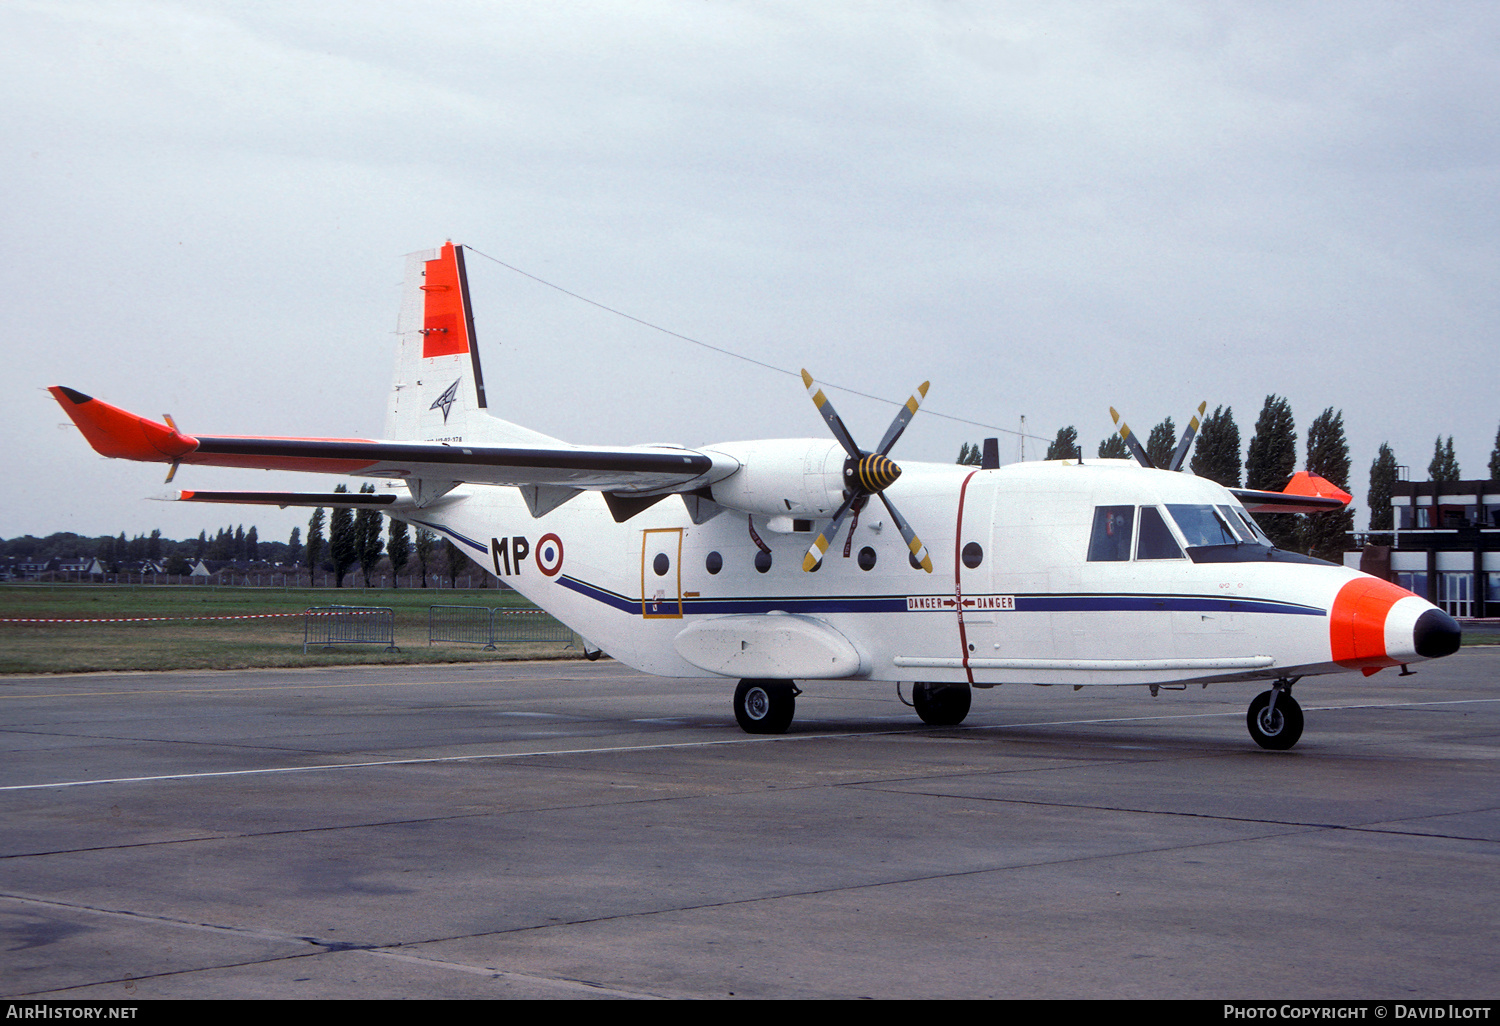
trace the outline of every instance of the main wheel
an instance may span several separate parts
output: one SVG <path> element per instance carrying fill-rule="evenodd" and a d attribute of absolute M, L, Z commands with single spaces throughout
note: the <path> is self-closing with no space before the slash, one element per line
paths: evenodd
<path fill-rule="evenodd" d="M 1247 715 L 1247 726 L 1250 734 L 1260 747 L 1270 750 L 1284 751 L 1293 747 L 1299 739 L 1304 727 L 1303 713 L 1295 699 L 1287 692 L 1281 693 L 1277 698 L 1274 710 L 1269 709 L 1272 691 L 1266 691 L 1257 696 L 1250 704 Z"/>
<path fill-rule="evenodd" d="M 755 734 L 780 734 L 787 730 L 795 714 L 795 694 L 792 682 L 783 680 L 747 679 L 739 681 L 734 698 L 735 719 L 745 732 Z"/>
<path fill-rule="evenodd" d="M 952 726 L 962 723 L 970 709 L 972 693 L 968 684 L 951 684 L 915 682 L 913 686 L 913 704 L 919 716 L 924 723 L 935 726 Z"/>

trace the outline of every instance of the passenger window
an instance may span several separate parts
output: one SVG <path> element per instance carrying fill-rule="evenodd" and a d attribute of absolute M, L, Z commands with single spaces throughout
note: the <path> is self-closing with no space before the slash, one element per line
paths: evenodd
<path fill-rule="evenodd" d="M 1130 555 L 1134 514 L 1134 506 L 1097 506 L 1088 556 L 1088 561 L 1124 561 L 1130 559 Z"/>
<path fill-rule="evenodd" d="M 1143 506 L 1141 510 L 1140 531 L 1137 550 L 1137 558 L 1142 560 L 1159 559 L 1183 559 L 1183 554 L 1157 506 Z"/>

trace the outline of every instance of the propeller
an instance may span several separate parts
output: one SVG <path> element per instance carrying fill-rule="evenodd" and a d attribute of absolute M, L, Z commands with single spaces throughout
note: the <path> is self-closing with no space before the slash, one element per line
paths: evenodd
<path fill-rule="evenodd" d="M 803 569 L 810 572 L 818 568 L 826 552 L 851 510 L 862 508 L 871 495 L 878 496 L 886 507 L 916 562 L 929 573 L 933 572 L 932 561 L 924 545 L 884 492 L 901 474 L 901 468 L 887 456 L 917 411 L 929 387 L 929 382 L 923 382 L 897 413 L 876 451 L 868 452 L 859 448 L 822 390 L 817 387 L 812 376 L 803 368 L 802 378 L 813 401 L 836 439 L 848 454 L 844 467 L 845 500 L 836 512 L 829 526 L 818 536 L 804 559 Z"/>
<path fill-rule="evenodd" d="M 1206 400 L 1200 404 L 1185 431 L 1165 470 L 1180 471 L 1194 439 L 1200 427 L 1203 416 L 1206 410 Z M 1139 464 L 1149 469 L 1158 469 L 1156 464 L 1117 411 L 1111 406 L 1110 414 L 1122 438 Z"/>

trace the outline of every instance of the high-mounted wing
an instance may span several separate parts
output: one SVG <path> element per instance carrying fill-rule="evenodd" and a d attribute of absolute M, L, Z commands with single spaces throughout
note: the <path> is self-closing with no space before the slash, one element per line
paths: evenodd
<path fill-rule="evenodd" d="M 1275 492 L 1232 488 L 1228 490 L 1251 512 L 1272 513 L 1311 513 L 1343 510 L 1352 499 L 1351 495 L 1323 477 L 1304 471 L 1295 473 L 1283 492 Z"/>
<path fill-rule="evenodd" d="M 53 386 L 50 391 L 97 452 L 106 456 L 151 462 L 285 470 L 491 485 L 537 486 L 635 493 L 670 493 L 695 489 L 714 477 L 714 458 L 694 450 L 658 446 L 600 449 L 371 440 L 187 435 L 170 426 L 126 411 L 67 387 Z"/>

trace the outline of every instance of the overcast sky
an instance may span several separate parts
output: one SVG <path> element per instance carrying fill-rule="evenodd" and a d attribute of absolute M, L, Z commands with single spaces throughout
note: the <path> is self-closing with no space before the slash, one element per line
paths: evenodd
<path fill-rule="evenodd" d="M 0 206 L 1 333 L 13 390 L 4 432 L 0 537 L 67 531 L 185 536 L 239 522 L 281 541 L 307 511 L 160 504 L 165 467 L 97 458 L 43 388 L 61 383 L 143 414 L 171 413 L 185 432 L 379 437 L 388 387 L 403 254 L 455 240 L 611 307 L 770 364 L 899 401 L 930 378 L 927 410 L 1047 437 L 1073 423 L 1089 456 L 1111 429 L 1112 404 L 1142 433 L 1168 414 L 1181 426 L 1199 401 L 1232 406 L 1246 444 L 1267 393 L 1289 397 L 1300 435 L 1325 406 L 1343 410 L 1358 506 L 1382 440 L 1423 480 L 1436 436 L 1452 434 L 1465 477 L 1484 476 L 1499 421 L 1500 4 L 1482 3 L 649 3 L 6 3 L 0 8 L 0 140 L 6 199 Z M 692 347 L 473 258 L 469 270 L 492 413 L 577 443 L 712 442 L 826 433 L 799 380 Z M 943 461 L 993 430 L 919 414 L 893 455 Z M 185 467 L 172 487 L 327 489 L 338 479 Z M 857 439 L 873 446 L 893 414 L 890 405 L 830 392 Z"/>

